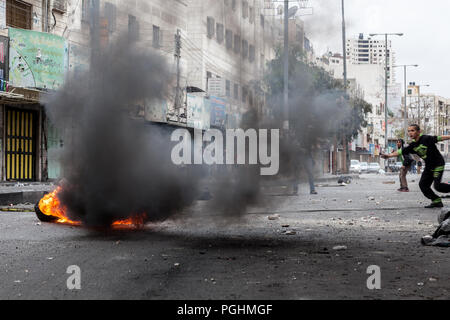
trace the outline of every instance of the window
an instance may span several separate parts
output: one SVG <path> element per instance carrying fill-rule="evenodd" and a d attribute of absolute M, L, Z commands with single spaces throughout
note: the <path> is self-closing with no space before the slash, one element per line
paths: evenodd
<path fill-rule="evenodd" d="M 235 11 L 236 11 L 237 5 L 237 0 L 232 0 L 232 10 Z"/>
<path fill-rule="evenodd" d="M 82 0 L 82 21 L 89 21 L 90 17 L 91 5 L 91 0 Z"/>
<path fill-rule="evenodd" d="M 153 35 L 152 46 L 155 48 L 159 49 L 161 46 L 161 34 L 160 27 L 158 26 L 153 25 Z"/>
<path fill-rule="evenodd" d="M 226 41 L 226 48 L 228 49 L 232 49 L 233 45 L 233 34 L 231 30 L 227 29 L 226 32 L 226 37 L 225 35 Z"/>
<path fill-rule="evenodd" d="M 255 11 L 253 7 L 249 7 L 249 21 L 252 25 L 254 23 L 255 17 Z"/>
<path fill-rule="evenodd" d="M 241 49 L 241 42 L 240 38 L 241 39 L 239 35 L 235 35 L 234 38 L 234 51 L 236 54 L 240 53 Z"/>
<path fill-rule="evenodd" d="M 222 24 L 217 23 L 216 27 L 217 35 L 217 40 L 220 44 L 221 43 L 224 41 L 224 25 Z"/>
<path fill-rule="evenodd" d="M 215 22 L 214 18 L 210 17 L 207 17 L 207 34 L 208 38 L 213 38 L 215 33 Z"/>
<path fill-rule="evenodd" d="M 249 48 L 249 60 L 250 62 L 254 62 L 255 58 L 255 47 L 252 45 L 250 45 Z"/>
<path fill-rule="evenodd" d="M 263 29 L 264 29 L 265 25 L 265 21 L 264 16 L 262 13 L 260 16 L 260 24 Z"/>
<path fill-rule="evenodd" d="M 230 80 L 226 80 L 226 95 L 227 97 L 231 97 L 231 84 Z"/>
<path fill-rule="evenodd" d="M 246 40 L 242 40 L 242 56 L 244 59 L 248 57 L 249 50 L 248 41 Z"/>
<path fill-rule="evenodd" d="M 129 15 L 128 28 L 128 33 L 130 41 L 138 41 L 139 39 L 139 24 L 135 16 L 131 15 Z"/>
<path fill-rule="evenodd" d="M 241 95 L 242 100 L 240 100 L 244 103 L 248 102 L 247 101 L 248 93 L 248 88 L 245 86 L 243 86 L 242 89 L 242 97 Z"/>
<path fill-rule="evenodd" d="M 108 31 L 110 32 L 114 32 L 116 28 L 116 9 L 115 5 L 109 2 L 105 2 L 105 16 L 108 21 Z"/>
<path fill-rule="evenodd" d="M 239 86 L 238 84 L 234 84 L 234 99 L 237 100 L 239 99 Z"/>
<path fill-rule="evenodd" d="M 244 1 L 246 0 L 242 1 L 242 18 L 246 19 L 248 16 L 249 12 L 248 1 Z"/>
<path fill-rule="evenodd" d="M 6 5 L 6 22 L 7 26 L 24 29 L 32 29 L 32 5 L 28 4 L 21 1 L 11 0 L 7 0 Z"/>

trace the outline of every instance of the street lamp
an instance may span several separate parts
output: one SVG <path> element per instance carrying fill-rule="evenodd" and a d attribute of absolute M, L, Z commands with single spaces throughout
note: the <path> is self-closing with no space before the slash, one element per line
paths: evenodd
<path fill-rule="evenodd" d="M 406 142 L 407 136 L 407 130 L 408 126 L 407 121 L 408 114 L 407 101 L 407 67 L 418 67 L 418 65 L 416 64 L 414 65 L 397 65 L 392 67 L 394 68 L 399 67 L 403 67 L 404 69 L 404 136 Z"/>
<path fill-rule="evenodd" d="M 401 33 L 374 33 L 369 35 L 372 37 L 375 36 L 384 35 L 385 37 L 385 149 L 388 150 L 388 56 L 387 58 L 388 50 L 388 36 L 393 35 L 399 36 L 403 36 L 405 34 Z M 392 53 L 390 56 L 392 57 Z"/>

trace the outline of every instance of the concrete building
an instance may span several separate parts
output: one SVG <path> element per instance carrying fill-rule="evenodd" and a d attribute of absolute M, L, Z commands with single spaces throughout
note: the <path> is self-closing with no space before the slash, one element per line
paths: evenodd
<path fill-rule="evenodd" d="M 388 40 L 387 49 L 386 46 L 385 40 L 370 38 L 372 37 L 365 38 L 362 33 L 356 38 L 351 38 L 347 39 L 346 47 L 347 53 L 347 57 L 349 64 L 376 64 L 385 66 L 386 58 L 388 59 L 388 80 L 391 85 L 396 83 L 395 70 L 393 67 L 395 64 L 395 53 L 392 49 L 392 44 L 391 40 Z"/>
<path fill-rule="evenodd" d="M 354 81 L 363 98 L 373 106 L 372 113 L 367 115 L 368 127 L 363 129 L 353 145 L 356 159 L 367 161 L 379 161 L 378 156 L 381 150 L 386 148 L 385 143 L 385 60 L 387 55 L 388 63 L 388 136 L 389 146 L 393 147 L 397 138 L 397 133 L 402 127 L 403 112 L 401 107 L 402 103 L 401 98 L 402 94 L 401 85 L 396 82 L 394 64 L 395 66 L 395 55 L 389 40 L 387 51 L 384 41 L 365 37 L 361 33 L 358 38 L 347 39 L 346 47 L 347 53 L 347 75 L 348 81 Z M 321 66 L 337 79 L 343 79 L 343 55 L 330 52 L 316 59 L 316 64 Z"/>
<path fill-rule="evenodd" d="M 189 19 L 187 32 L 182 34 L 182 39 L 184 47 L 182 54 L 188 57 L 187 86 L 199 89 L 224 100 L 226 104 L 227 126 L 234 127 L 240 121 L 241 115 L 250 108 L 257 108 L 261 113 L 264 103 L 264 92 L 261 85 L 267 63 L 275 57 L 275 47 L 279 42 L 282 35 L 281 21 L 277 17 L 276 10 L 272 3 L 262 0 L 237 1 L 233 0 L 218 1 L 214 0 L 187 0 Z"/>
<path fill-rule="evenodd" d="M 47 95 L 56 90 L 63 84 L 68 61 L 67 56 L 67 48 L 65 38 L 72 10 L 70 3 L 66 1 L 30 0 L 26 1 L 10 0 L 0 0 L 0 37 L 1 55 L 0 76 L 1 80 L 0 99 L 0 138 L 2 154 L 0 161 L 1 165 L 0 181 L 26 181 L 47 180 L 48 174 L 47 143 L 53 143 L 52 137 L 48 135 L 46 116 L 43 108 L 40 102 L 43 96 Z"/>
<path fill-rule="evenodd" d="M 419 124 L 424 134 L 435 135 L 437 136 L 450 134 L 450 100 L 446 98 L 433 94 L 421 92 L 422 88 L 414 83 L 408 84 L 407 93 L 408 122 Z M 448 161 L 449 159 L 449 142 L 447 141 L 438 144 L 441 152 Z"/>

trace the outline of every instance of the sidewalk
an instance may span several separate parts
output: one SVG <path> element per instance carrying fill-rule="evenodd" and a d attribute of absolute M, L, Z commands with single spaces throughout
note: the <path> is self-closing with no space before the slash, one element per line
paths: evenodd
<path fill-rule="evenodd" d="M 20 204 L 30 204 L 34 205 L 38 200 L 42 198 L 45 192 L 51 191 L 55 188 L 55 184 L 52 182 L 7 182 L 3 183 L 0 183 L 0 206 L 4 206 Z"/>
<path fill-rule="evenodd" d="M 5 182 L 0 184 L 0 206 L 6 206 L 24 204 L 34 205 L 37 201 L 41 199 L 46 192 L 54 190 L 56 186 L 54 182 Z M 332 183 L 336 184 L 341 175 L 337 176 L 329 174 L 314 179 L 316 184 Z M 263 183 L 264 188 L 285 185 L 290 185 L 290 181 L 283 179 L 279 179 L 272 181 Z M 353 179 L 359 179 L 359 175 L 351 174 L 341 176 L 349 176 Z"/>

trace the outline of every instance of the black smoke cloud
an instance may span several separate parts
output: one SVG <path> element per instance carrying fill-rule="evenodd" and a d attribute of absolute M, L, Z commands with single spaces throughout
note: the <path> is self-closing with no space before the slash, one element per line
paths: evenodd
<path fill-rule="evenodd" d="M 55 96 L 45 103 L 49 118 L 63 136 L 64 150 L 61 156 L 62 173 L 64 188 L 59 197 L 70 218 L 81 221 L 88 226 L 109 226 L 113 221 L 124 219 L 134 215 L 146 213 L 147 219 L 152 221 L 163 220 L 181 210 L 192 202 L 196 195 L 198 175 L 192 174 L 188 169 L 175 167 L 171 162 L 170 130 L 165 127 L 147 123 L 131 116 L 137 105 L 156 103 L 165 96 L 168 85 L 172 79 L 164 59 L 155 53 L 136 48 L 124 37 L 105 49 L 99 49 L 92 59 L 90 69 L 79 76 L 69 79 L 64 87 Z"/>

